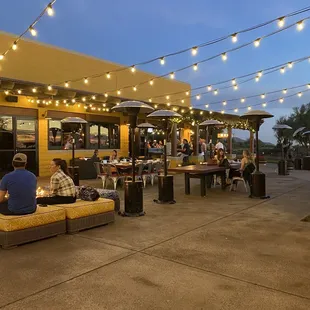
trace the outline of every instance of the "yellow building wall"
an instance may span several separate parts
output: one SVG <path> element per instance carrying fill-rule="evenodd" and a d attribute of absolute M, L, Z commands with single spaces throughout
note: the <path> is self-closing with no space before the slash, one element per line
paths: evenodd
<path fill-rule="evenodd" d="M 9 103 L 5 101 L 4 96 L 0 94 L 0 106 L 5 106 L 13 108 L 27 108 L 36 109 L 38 112 L 38 156 L 39 176 L 50 176 L 49 168 L 50 162 L 53 158 L 61 158 L 69 161 L 72 157 L 72 150 L 48 150 L 48 121 L 45 117 L 45 112 L 47 111 L 56 110 L 56 107 L 48 106 L 42 108 L 37 106 L 37 104 L 28 102 L 27 98 L 23 96 L 18 96 L 18 103 Z M 102 116 L 107 116 L 120 117 L 120 149 L 118 149 L 118 156 L 128 156 L 129 138 L 129 134 L 126 117 L 119 113 L 101 113 Z M 68 108 L 64 107 L 58 107 L 56 111 L 90 114 L 94 113 L 86 113 L 84 109 L 76 106 L 69 106 Z M 76 150 L 75 157 L 92 157 L 94 150 L 88 149 L 90 150 Z M 99 150 L 99 157 L 110 156 L 112 151 L 111 149 L 107 150 Z"/>

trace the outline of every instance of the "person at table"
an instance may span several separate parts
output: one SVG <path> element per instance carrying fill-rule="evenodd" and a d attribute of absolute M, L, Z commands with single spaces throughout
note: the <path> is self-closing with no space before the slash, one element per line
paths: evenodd
<path fill-rule="evenodd" d="M 228 169 L 229 169 L 230 165 L 227 158 L 226 158 L 224 150 L 221 148 L 220 148 L 217 153 L 217 155 L 215 155 L 215 159 L 217 160 L 217 163 L 219 167 L 224 167 Z"/>
<path fill-rule="evenodd" d="M 182 151 L 181 151 L 184 155 L 188 155 L 189 156 L 191 152 L 190 147 L 190 146 L 187 139 L 183 139 L 183 144 Z"/>
<path fill-rule="evenodd" d="M 221 140 L 217 140 L 217 142 L 215 146 L 216 152 L 220 149 L 223 149 L 224 151 L 224 146 L 222 142 L 219 141 Z"/>
<path fill-rule="evenodd" d="M 34 213 L 36 210 L 37 205 L 36 202 L 36 192 L 37 180 L 35 175 L 26 169 L 27 160 L 27 156 L 22 153 L 16 153 L 13 158 L 12 164 L 14 171 L 7 174 L 2 178 L 0 185 L 0 213 L 4 215 L 22 215 Z M 8 193 L 8 199 L 5 197 Z"/>
<path fill-rule="evenodd" d="M 113 150 L 111 155 L 110 158 L 110 162 L 113 162 L 118 161 L 117 151 L 115 150 Z"/>
<path fill-rule="evenodd" d="M 247 166 L 251 165 L 252 166 L 255 168 L 253 159 L 252 158 L 249 151 L 248 150 L 244 150 L 243 153 L 243 157 L 241 161 L 241 164 L 240 169 L 235 169 L 231 168 L 229 174 L 229 178 L 231 179 L 234 177 L 242 177 L 245 170 Z M 251 170 L 253 170 L 252 168 Z"/>
<path fill-rule="evenodd" d="M 99 153 L 98 149 L 96 149 L 93 154 L 91 158 L 91 160 L 96 161 L 100 161 L 99 154 Z"/>
<path fill-rule="evenodd" d="M 50 181 L 50 195 L 47 197 L 41 197 L 37 198 L 37 204 L 42 205 L 69 204 L 76 202 L 76 191 L 74 183 L 70 175 L 69 174 L 67 165 L 66 161 L 59 158 L 56 158 L 51 161 L 50 167 L 50 171 L 52 174 Z"/>

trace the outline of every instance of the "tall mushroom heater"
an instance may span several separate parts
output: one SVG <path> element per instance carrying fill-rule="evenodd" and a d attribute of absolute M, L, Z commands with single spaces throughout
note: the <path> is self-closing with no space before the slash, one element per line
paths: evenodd
<path fill-rule="evenodd" d="M 283 134 L 281 136 L 281 159 L 278 163 L 278 175 L 287 175 L 288 173 L 287 167 L 287 163 L 284 156 L 284 142 L 283 131 L 287 129 L 291 129 L 293 128 L 285 124 L 276 124 L 273 128 L 273 129 L 278 131 L 279 134 Z"/>
<path fill-rule="evenodd" d="M 259 129 L 262 123 L 264 118 L 269 118 L 273 117 L 273 115 L 265 111 L 255 110 L 248 112 L 241 116 L 240 118 L 242 119 L 246 119 L 253 124 L 254 124 L 256 133 L 256 169 L 254 173 L 252 175 L 251 193 L 250 197 L 253 198 L 259 198 L 263 199 L 270 198 L 269 196 L 266 196 L 266 189 L 265 174 L 259 171 L 259 150 L 258 135 Z"/>
<path fill-rule="evenodd" d="M 137 126 L 137 120 L 138 114 L 144 114 L 152 112 L 154 109 L 150 106 L 142 102 L 136 101 L 126 101 L 112 108 L 113 111 L 127 113 L 129 117 L 129 121 L 131 133 L 132 165 L 132 181 L 125 181 L 125 198 L 124 196 L 125 203 L 125 210 L 122 216 L 141 216 L 145 214 L 143 210 L 143 181 L 136 181 L 135 152 L 135 145 L 134 141 L 135 133 L 135 129 Z"/>
<path fill-rule="evenodd" d="M 73 127 L 71 132 L 72 136 L 72 155 L 71 166 L 68 167 L 70 173 L 76 186 L 79 186 L 79 166 L 75 166 L 75 147 L 76 143 L 75 138 L 76 140 L 76 134 L 81 124 L 85 124 L 88 122 L 87 121 L 79 117 L 67 117 L 63 119 L 62 118 L 61 123 L 65 124 L 69 124 Z"/>
<path fill-rule="evenodd" d="M 143 129 L 147 130 L 148 129 L 153 129 L 157 127 L 152 124 L 148 123 L 142 123 L 137 126 L 139 129 Z M 147 139 L 147 134 L 145 135 L 144 148 L 144 153 L 146 159 L 148 156 L 147 140 L 146 137 Z"/>
<path fill-rule="evenodd" d="M 210 160 L 212 157 L 212 132 L 213 128 L 217 127 L 221 127 L 225 125 L 224 124 L 216 120 L 207 120 L 203 122 L 198 126 L 202 127 L 206 127 L 208 134 L 208 139 L 210 134 L 210 143 L 209 148 L 210 148 L 209 152 Z"/>
<path fill-rule="evenodd" d="M 168 129 L 169 119 L 174 118 L 178 118 L 182 116 L 174 111 L 166 110 L 159 110 L 155 111 L 147 116 L 149 118 L 158 118 L 164 120 L 164 126 L 166 134 L 166 138 L 164 142 L 164 175 L 158 175 L 158 192 L 159 196 L 158 199 L 155 199 L 154 202 L 162 204 L 171 204 L 175 203 L 174 196 L 173 175 L 168 175 L 167 158 L 167 147 L 168 133 Z"/>

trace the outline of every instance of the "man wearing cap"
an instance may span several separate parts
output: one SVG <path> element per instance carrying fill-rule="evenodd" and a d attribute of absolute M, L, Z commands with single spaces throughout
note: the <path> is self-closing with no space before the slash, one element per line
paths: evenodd
<path fill-rule="evenodd" d="M 36 189 L 37 183 L 36 176 L 32 173 L 25 169 L 27 162 L 27 156 L 22 153 L 17 153 L 13 158 L 12 164 L 14 168 L 14 171 L 7 174 L 2 178 L 0 185 L 0 213 L 4 215 L 22 215 L 34 213 L 36 210 Z M 6 194 L 10 195 L 7 200 Z"/>

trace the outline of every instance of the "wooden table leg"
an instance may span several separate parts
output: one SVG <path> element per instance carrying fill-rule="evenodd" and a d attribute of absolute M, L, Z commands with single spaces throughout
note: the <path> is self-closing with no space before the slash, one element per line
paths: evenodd
<path fill-rule="evenodd" d="M 221 172 L 221 187 L 223 191 L 226 187 L 226 171 L 222 171 L 224 172 Z"/>
<path fill-rule="evenodd" d="M 200 177 L 201 194 L 202 197 L 206 196 L 206 176 L 202 174 Z"/>
<path fill-rule="evenodd" d="M 190 194 L 190 177 L 188 173 L 185 173 L 185 194 L 188 195 Z"/>

